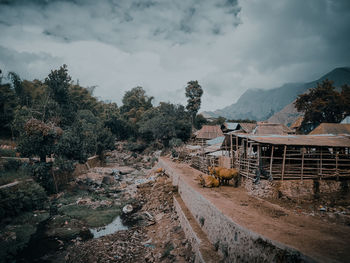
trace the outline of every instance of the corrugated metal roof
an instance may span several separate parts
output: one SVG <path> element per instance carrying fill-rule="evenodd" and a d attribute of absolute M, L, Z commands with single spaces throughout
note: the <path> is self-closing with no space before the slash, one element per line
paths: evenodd
<path fill-rule="evenodd" d="M 331 123 L 321 123 L 319 126 L 309 133 L 310 135 L 321 134 L 331 134 L 335 135 L 344 134 L 350 134 L 350 124 Z"/>
<path fill-rule="evenodd" d="M 204 148 L 204 152 L 207 153 L 214 152 L 220 150 L 222 144 L 220 142 L 219 144 L 215 144 Z"/>
<path fill-rule="evenodd" d="M 279 135 L 259 136 L 243 134 L 237 134 L 235 135 L 242 138 L 246 138 L 260 143 L 278 145 L 285 145 L 308 146 L 318 146 L 339 147 L 350 147 L 350 136 L 342 135 L 333 135 L 329 134 L 325 135 Z"/>
<path fill-rule="evenodd" d="M 206 155 L 213 156 L 229 156 L 229 151 L 223 151 L 219 150 L 221 151 L 217 151 L 209 153 Z"/>
<path fill-rule="evenodd" d="M 196 138 L 201 139 L 213 139 L 218 137 L 223 136 L 223 134 L 219 125 L 212 126 L 206 125 L 204 125 L 201 130 L 199 130 L 196 134 Z"/>
<path fill-rule="evenodd" d="M 226 129 L 229 130 L 236 130 L 238 125 L 240 124 L 238 123 L 230 122 L 226 122 L 225 125 Z"/>
<path fill-rule="evenodd" d="M 341 124 L 350 124 L 350 116 L 345 117 L 342 121 Z"/>
<path fill-rule="evenodd" d="M 221 136 L 210 140 L 207 140 L 207 144 L 210 145 L 212 145 L 220 143 L 222 144 L 223 140 L 224 142 L 225 136 Z"/>

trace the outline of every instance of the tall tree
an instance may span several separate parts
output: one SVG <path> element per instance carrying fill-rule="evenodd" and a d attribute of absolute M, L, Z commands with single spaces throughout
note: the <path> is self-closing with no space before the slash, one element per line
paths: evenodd
<path fill-rule="evenodd" d="M 141 87 L 136 87 L 131 90 L 126 92 L 122 100 L 123 104 L 123 105 L 120 109 L 121 114 L 125 114 L 128 119 L 134 119 L 135 122 L 139 120 L 144 112 L 151 108 L 152 108 L 152 103 L 153 97 L 150 97 L 146 95 L 146 91 Z"/>
<path fill-rule="evenodd" d="M 69 76 L 67 67 L 65 64 L 57 70 L 52 70 L 51 72 L 45 80 L 45 84 L 47 85 L 50 97 L 59 105 L 59 109 L 58 116 L 60 117 L 60 121 L 63 126 L 68 126 L 72 124 L 75 118 L 76 111 L 74 111 L 72 103 L 70 97 L 70 92 L 71 77 Z"/>
<path fill-rule="evenodd" d="M 203 93 L 202 87 L 199 84 L 197 80 L 195 81 L 190 81 L 187 83 L 186 90 L 186 97 L 188 98 L 187 103 L 188 101 L 186 108 L 189 112 L 191 115 L 191 121 L 193 127 L 196 115 L 198 112 L 200 108 L 201 102 L 201 97 Z"/>
<path fill-rule="evenodd" d="M 330 123 L 339 123 L 349 112 L 349 107 L 346 103 L 350 100 L 349 98 L 350 94 L 348 86 L 342 86 L 342 93 L 338 92 L 334 86 L 332 81 L 325 79 L 322 83 L 318 83 L 317 87 L 310 89 L 308 93 L 299 95 L 296 100 L 295 105 L 298 111 L 304 112 L 304 119 L 302 123 L 302 129 L 304 132 L 308 132 L 312 129 L 318 125 L 323 122 Z"/>

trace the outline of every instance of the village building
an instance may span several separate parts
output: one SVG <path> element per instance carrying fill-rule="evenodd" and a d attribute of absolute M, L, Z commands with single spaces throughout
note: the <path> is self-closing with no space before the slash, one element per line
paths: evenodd
<path fill-rule="evenodd" d="M 209 125 L 204 125 L 202 128 L 194 133 L 195 137 L 195 144 L 204 145 L 206 144 L 207 140 L 215 139 L 215 138 L 224 136 L 220 126 L 218 125 L 211 126 Z"/>
<path fill-rule="evenodd" d="M 349 134 L 350 136 L 350 124 L 334 123 L 322 123 L 312 131 L 309 133 L 310 135 L 323 134 L 331 134 L 336 135 L 345 134 Z"/>
<path fill-rule="evenodd" d="M 323 179 L 328 178 L 338 179 L 343 176 L 350 176 L 350 135 L 270 135 L 262 136 L 230 133 L 232 134 L 226 135 L 222 148 L 231 152 L 232 163 L 235 168 L 239 169 L 241 175 L 253 179 L 261 178 L 272 179 L 301 179 Z"/>

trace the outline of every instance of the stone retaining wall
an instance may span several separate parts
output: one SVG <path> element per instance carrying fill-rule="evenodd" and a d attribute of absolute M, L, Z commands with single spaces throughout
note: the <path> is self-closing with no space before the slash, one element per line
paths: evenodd
<path fill-rule="evenodd" d="M 323 195 L 330 194 L 346 194 L 349 190 L 349 181 L 347 180 L 340 181 L 330 180 L 313 180 L 309 179 L 301 181 L 302 180 L 295 180 L 273 181 L 261 180 L 258 184 L 254 184 L 252 180 L 245 178 L 242 183 L 247 190 L 249 194 L 261 197 L 280 198 L 284 196 L 294 200 L 304 199 L 308 200 L 309 199 L 317 198 Z"/>
<path fill-rule="evenodd" d="M 314 262 L 296 250 L 288 247 L 280 243 L 270 240 L 247 229 L 242 227 L 224 214 L 213 204 L 205 198 L 198 192 L 186 183 L 172 168 L 168 166 L 166 162 L 160 159 L 159 166 L 165 169 L 167 173 L 172 177 L 173 184 L 178 186 L 179 193 L 186 206 L 202 229 L 207 235 L 208 239 L 221 254 L 224 258 L 224 262 Z"/>

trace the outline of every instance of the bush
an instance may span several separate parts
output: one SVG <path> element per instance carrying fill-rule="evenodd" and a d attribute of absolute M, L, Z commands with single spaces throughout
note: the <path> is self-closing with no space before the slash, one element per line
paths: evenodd
<path fill-rule="evenodd" d="M 22 163 L 21 161 L 12 159 L 8 159 L 8 161 L 7 159 L 3 165 L 4 169 L 4 170 L 9 171 L 16 171 L 21 167 Z"/>
<path fill-rule="evenodd" d="M 0 148 L 0 156 L 7 157 L 15 157 L 16 155 L 16 151 L 13 149 L 4 149 Z"/>
<path fill-rule="evenodd" d="M 142 142 L 129 142 L 126 146 L 127 150 L 135 152 L 143 152 L 146 148 L 147 146 L 148 145 Z"/>
<path fill-rule="evenodd" d="M 169 146 L 172 148 L 181 146 L 182 144 L 183 146 L 183 141 L 181 139 L 177 138 L 172 138 L 169 142 Z"/>
<path fill-rule="evenodd" d="M 48 163 L 38 162 L 40 163 L 36 163 L 31 166 L 31 173 L 32 175 L 36 180 L 49 194 L 54 193 L 55 189 L 53 178 L 51 170 L 52 170 L 52 163 Z"/>
<path fill-rule="evenodd" d="M 0 218 L 11 217 L 17 216 L 19 214 L 24 211 L 30 211 L 34 210 L 43 209 L 47 200 L 47 196 L 45 190 L 41 186 L 34 182 L 23 182 L 11 187 L 0 189 Z"/>

